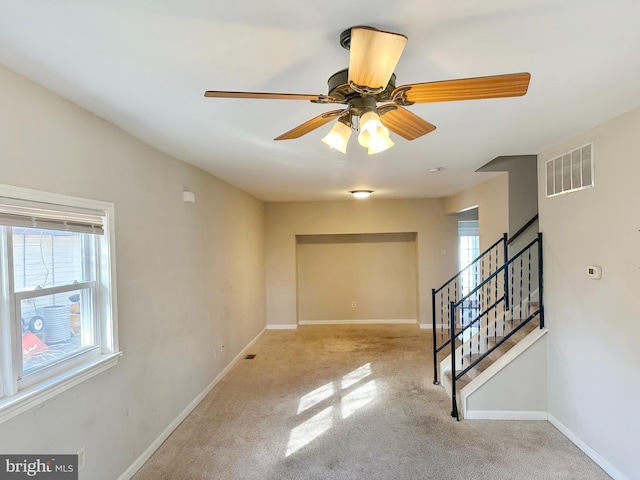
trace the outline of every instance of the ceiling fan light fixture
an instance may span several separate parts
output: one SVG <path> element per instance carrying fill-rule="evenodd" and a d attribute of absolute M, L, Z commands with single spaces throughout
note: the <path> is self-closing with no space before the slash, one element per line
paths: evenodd
<path fill-rule="evenodd" d="M 352 128 L 342 121 L 338 120 L 327 135 L 321 140 L 331 148 L 337 150 L 345 155 L 348 141 L 352 133 Z"/>
<path fill-rule="evenodd" d="M 379 153 L 384 151 L 394 146 L 394 142 L 390 139 L 388 135 L 386 136 L 380 136 L 374 137 L 370 140 L 368 148 L 368 154 L 370 155 Z"/>
<path fill-rule="evenodd" d="M 358 139 L 359 142 L 363 147 L 368 148 L 371 138 L 377 136 L 388 136 L 389 132 L 387 128 L 383 126 L 379 116 L 374 110 L 367 110 L 360 118 L 360 133 Z"/>
<path fill-rule="evenodd" d="M 360 199 L 368 198 L 373 192 L 372 190 L 352 190 L 354 191 L 350 191 L 353 197 Z"/>

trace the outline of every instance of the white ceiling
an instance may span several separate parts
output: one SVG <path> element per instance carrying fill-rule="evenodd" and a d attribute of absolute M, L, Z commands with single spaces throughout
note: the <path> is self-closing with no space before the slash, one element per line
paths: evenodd
<path fill-rule="evenodd" d="M 115 124 L 158 149 L 212 173 L 265 201 L 322 200 L 345 198 L 347 190 L 370 187 L 381 198 L 436 197 L 454 193 L 495 175 L 473 171 L 499 155 L 535 154 L 541 150 L 640 105 L 640 0 L 457 0 L 335 1 L 271 0 L 236 2 L 213 0 L 58 0 L 0 0 L 0 63 Z M 335 106 L 299 101 L 214 99 L 202 97 L 205 89 L 327 94 L 327 77 L 348 65 L 348 52 L 339 46 L 339 33 L 353 25 L 366 25 L 407 35 L 409 40 L 396 70 L 397 85 L 527 71 L 532 75 L 529 91 L 525 97 L 415 105 L 408 108 L 438 127 L 436 131 L 410 142 L 391 134 L 397 146 L 372 157 L 352 137 L 347 155 L 330 150 L 320 140 L 331 127 L 331 123 L 299 139 L 276 142 L 272 138 Z M 428 174 L 428 168 L 444 166 L 442 174 Z"/>

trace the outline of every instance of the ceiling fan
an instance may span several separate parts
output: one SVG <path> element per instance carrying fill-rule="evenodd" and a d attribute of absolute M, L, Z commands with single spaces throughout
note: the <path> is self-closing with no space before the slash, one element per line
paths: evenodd
<path fill-rule="evenodd" d="M 298 138 L 336 119 L 336 123 L 323 141 L 333 148 L 345 153 L 348 140 L 353 130 L 359 131 L 358 142 L 372 154 L 379 153 L 395 145 L 389 137 L 389 130 L 408 140 L 413 140 L 434 130 L 435 126 L 404 108 L 417 103 L 424 103 L 522 96 L 527 93 L 530 77 L 527 72 L 481 77 L 402 85 L 397 87 L 394 70 L 407 42 L 407 37 L 401 34 L 383 31 L 368 26 L 358 26 L 345 30 L 340 36 L 340 44 L 346 49 L 350 50 L 349 67 L 334 74 L 328 80 L 328 95 L 222 91 L 206 91 L 204 97 L 291 100 L 308 100 L 314 103 L 346 105 L 346 108 L 323 113 L 279 136 L 273 140 L 284 140 Z"/>

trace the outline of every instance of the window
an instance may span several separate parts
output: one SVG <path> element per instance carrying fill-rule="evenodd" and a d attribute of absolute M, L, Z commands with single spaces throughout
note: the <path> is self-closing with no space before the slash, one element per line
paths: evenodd
<path fill-rule="evenodd" d="M 99 372 L 117 363 L 118 349 L 115 313 L 113 242 L 113 204 L 80 199 L 0 185 L 0 421 L 7 419 Z"/>
<path fill-rule="evenodd" d="M 476 220 L 472 221 L 458 221 L 458 228 L 459 248 L 460 288 L 460 298 L 466 297 L 476 288 L 481 281 L 481 277 L 480 266 L 477 262 L 473 263 L 480 255 L 479 237 L 479 222 Z M 480 293 L 479 291 L 462 303 L 462 312 L 460 322 L 464 325 L 476 318 L 480 313 Z M 466 330 L 464 336 L 465 340 L 469 338 L 479 330 L 477 324 Z"/>
<path fill-rule="evenodd" d="M 466 268 L 480 255 L 479 238 L 479 224 L 477 220 L 474 221 L 458 221 L 459 250 L 459 268 L 461 272 L 461 298 L 470 293 L 480 282 L 480 275 L 479 266 L 476 264 L 470 268 Z"/>

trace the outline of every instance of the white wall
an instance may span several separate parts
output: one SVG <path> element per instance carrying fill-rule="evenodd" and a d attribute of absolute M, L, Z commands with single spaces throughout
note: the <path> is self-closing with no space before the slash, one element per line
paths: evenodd
<path fill-rule="evenodd" d="M 513 155 L 498 157 L 482 167 L 478 171 L 487 172 L 491 171 L 500 172 L 508 172 L 508 202 L 509 228 L 508 233 L 511 237 L 536 214 L 538 210 L 537 167 L 537 155 Z"/>
<path fill-rule="evenodd" d="M 462 389 L 461 396 L 466 404 L 465 418 L 486 419 L 510 419 L 539 420 L 547 418 L 548 405 L 546 352 L 546 345 L 547 335 L 542 331 L 534 331 L 535 340 L 531 337 L 511 349 L 502 357 L 480 374 L 490 378 L 476 390 L 472 390 L 473 381 Z"/>
<path fill-rule="evenodd" d="M 508 173 L 503 173 L 498 176 L 469 189 L 445 199 L 445 213 L 452 214 L 476 206 L 478 207 L 478 215 L 480 238 L 480 248 L 482 252 L 502 237 L 503 233 L 509 232 L 509 192 Z"/>
<path fill-rule="evenodd" d="M 457 218 L 444 215 L 444 201 L 440 199 L 400 200 L 353 200 L 324 202 L 266 203 L 266 235 L 267 321 L 268 325 L 285 325 L 292 326 L 296 324 L 296 235 L 363 233 L 392 233 L 417 232 L 418 292 L 418 316 L 420 324 L 431 324 L 431 288 L 436 288 L 457 271 Z"/>
<path fill-rule="evenodd" d="M 123 473 L 187 406 L 264 327 L 264 208 L 260 201 L 206 173 L 160 153 L 122 131 L 0 66 L 0 183 L 113 202 L 115 206 L 116 251 L 120 345 L 125 354 L 116 367 L 11 420 L 0 425 L 0 451 L 4 453 L 73 453 L 85 445 L 87 466 L 80 474 L 80 479 L 113 480 Z M 186 204 L 181 201 L 184 187 L 196 193 L 197 204 Z"/>
<path fill-rule="evenodd" d="M 540 224 L 544 237 L 544 267 L 546 322 L 549 329 L 548 344 L 549 411 L 554 422 L 611 466 L 610 473 L 618 478 L 640 479 L 640 457 L 638 453 L 640 382 L 640 310 L 637 303 L 640 290 L 640 215 L 638 196 L 638 186 L 640 179 L 640 108 L 631 111 L 573 139 L 539 154 L 539 178 L 544 178 L 545 161 L 590 140 L 594 140 L 595 184 L 594 188 L 545 199 L 544 181 L 539 182 L 539 202 Z M 602 266 L 602 280 L 588 279 L 586 272 L 588 264 Z"/>

